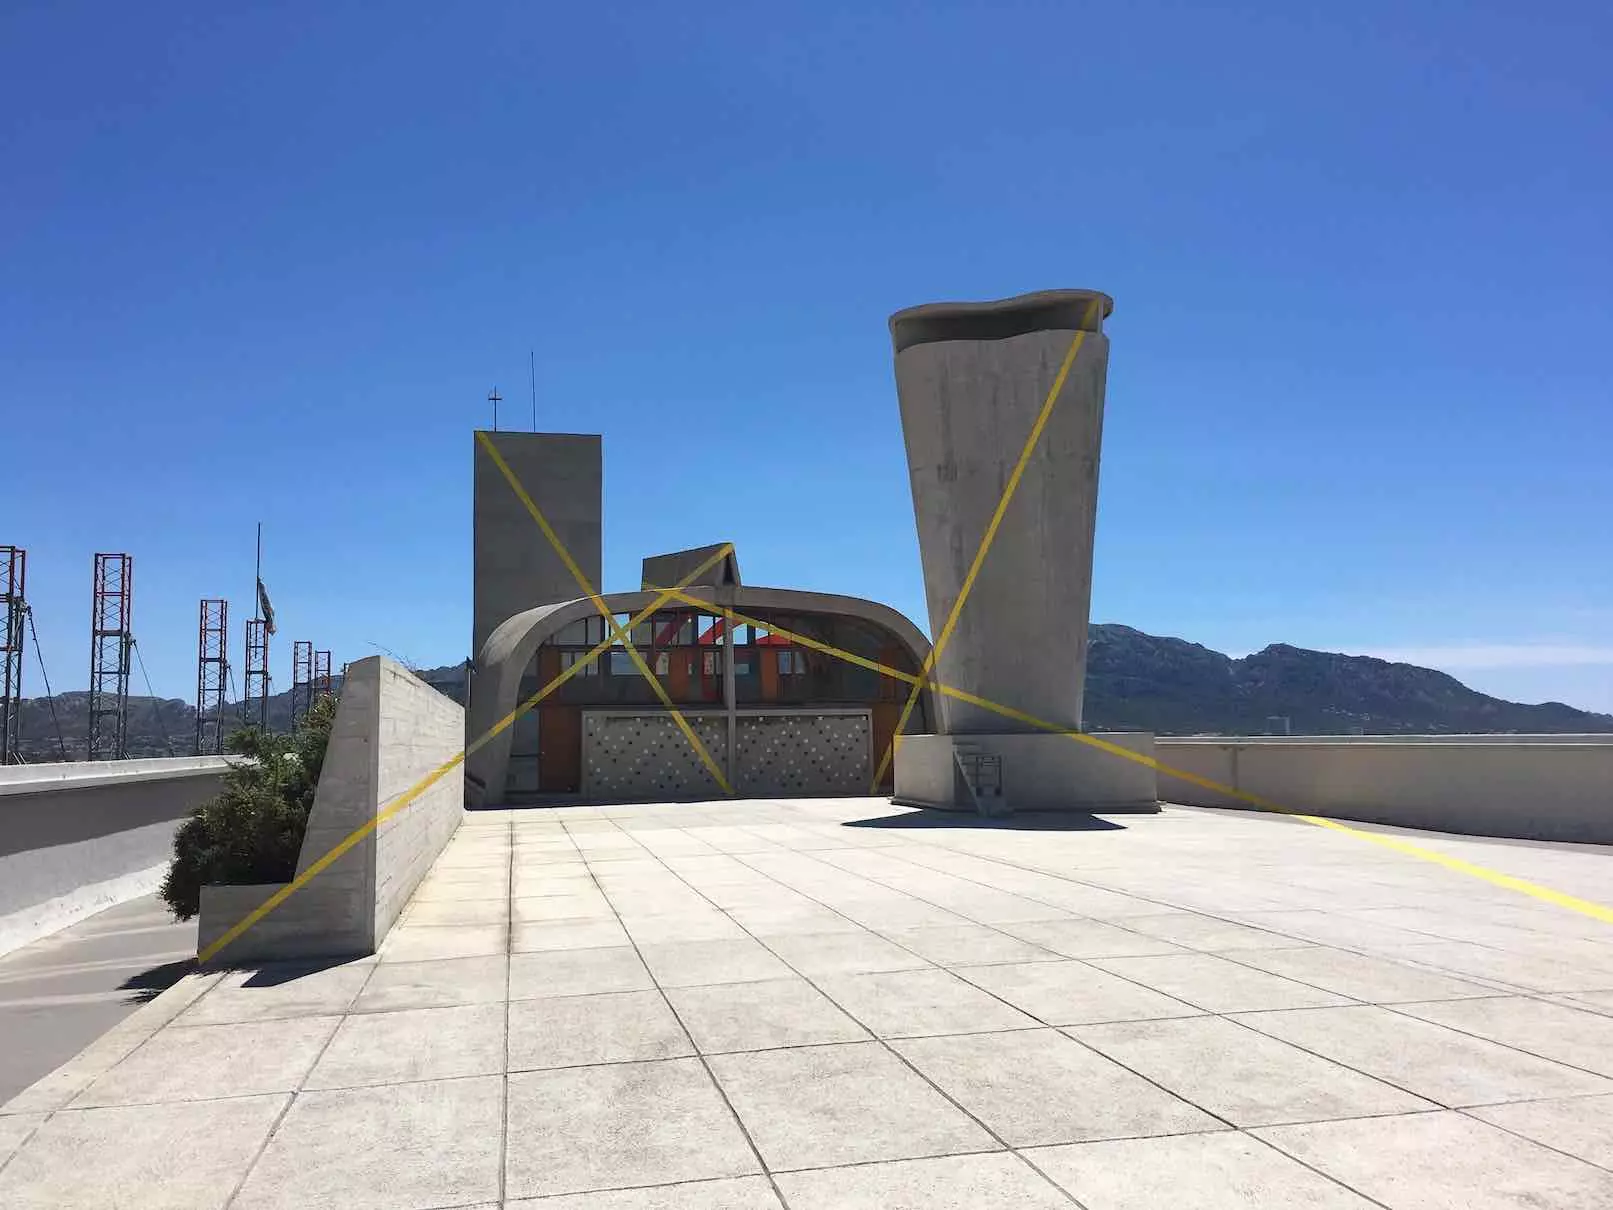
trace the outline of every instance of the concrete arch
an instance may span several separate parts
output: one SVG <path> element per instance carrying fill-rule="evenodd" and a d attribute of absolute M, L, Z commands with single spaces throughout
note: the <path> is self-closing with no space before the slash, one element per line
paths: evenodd
<path fill-rule="evenodd" d="M 599 615 L 591 598 L 542 605 L 514 615 L 495 628 L 476 657 L 471 680 L 467 716 L 468 743 L 485 733 L 518 706 L 521 681 L 539 646 L 571 622 Z M 740 586 L 718 590 L 693 585 L 688 591 L 747 614 L 759 609 L 822 614 L 852 618 L 877 626 L 904 647 L 918 669 L 923 667 L 931 646 L 921 631 L 900 612 L 877 602 L 849 596 L 788 589 Z M 466 759 L 466 802 L 473 807 L 501 800 L 507 777 L 514 731 L 507 727 Z M 656 600 L 658 593 L 649 590 L 608 594 L 603 598 L 610 613 L 636 614 Z M 926 719 L 936 718 L 928 689 L 923 694 Z M 679 608 L 681 603 L 669 602 L 666 608 Z"/>

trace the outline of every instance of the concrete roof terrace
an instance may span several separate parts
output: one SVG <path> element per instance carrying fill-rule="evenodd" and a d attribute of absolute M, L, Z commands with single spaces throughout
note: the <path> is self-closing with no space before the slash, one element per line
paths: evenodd
<path fill-rule="evenodd" d="M 893 809 L 883 799 L 840 799 L 488 811 L 469 814 L 376 957 L 322 968 L 274 967 L 190 975 L 0 1111 L 0 1206 L 21 1207 L 522 1207 L 528 1210 L 822 1210 L 846 1207 L 1321 1208 L 1579 1208 L 1613 1206 L 1613 926 L 1440 865 L 1294 819 L 1178 808 L 1105 822 L 1025 816 L 994 822 Z M 1577 896 L 1606 898 L 1613 849 L 1416 834 L 1423 847 Z"/>

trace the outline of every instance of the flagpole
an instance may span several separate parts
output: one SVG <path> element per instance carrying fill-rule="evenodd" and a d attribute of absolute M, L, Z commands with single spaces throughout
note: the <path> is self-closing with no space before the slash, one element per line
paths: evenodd
<path fill-rule="evenodd" d="M 260 520 L 257 525 L 255 574 L 254 599 L 258 600 L 258 587 L 261 582 L 262 524 Z M 256 617 L 261 619 L 261 605 L 257 605 L 254 612 Z"/>

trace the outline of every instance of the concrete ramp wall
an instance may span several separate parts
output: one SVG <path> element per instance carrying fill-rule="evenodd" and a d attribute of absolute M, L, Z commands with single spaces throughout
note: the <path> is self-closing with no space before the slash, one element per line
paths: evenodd
<path fill-rule="evenodd" d="M 1167 774 L 1167 765 L 1260 796 L 1299 813 L 1464 834 L 1539 840 L 1613 844 L 1613 736 L 1518 736 L 1159 738 L 1156 743 L 1161 801 L 1212 807 L 1248 807 L 1247 803 Z"/>
<path fill-rule="evenodd" d="M 464 817 L 462 772 L 457 768 L 392 817 L 386 819 L 222 951 L 220 961 L 257 961 L 290 957 L 345 956 L 374 953 Z M 398 797 L 462 749 L 465 725 L 463 708 L 391 660 L 376 655 L 349 666 L 298 867 L 299 875 L 395 802 Z M 279 889 L 279 885 L 203 888 L 198 947 L 204 950 Z"/>
<path fill-rule="evenodd" d="M 159 886 L 171 855 L 174 832 L 194 807 L 221 792 L 227 763 L 224 757 L 189 757 L 16 766 L 0 769 L 0 954 L 5 954 L 101 910 L 152 892 Z"/>

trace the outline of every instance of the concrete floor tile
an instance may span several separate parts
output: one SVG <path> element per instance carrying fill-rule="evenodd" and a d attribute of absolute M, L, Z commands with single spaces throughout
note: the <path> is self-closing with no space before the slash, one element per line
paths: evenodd
<path fill-rule="evenodd" d="M 358 1014 L 345 1018 L 302 1086 L 311 1089 L 345 1088 L 420 1080 L 438 1080 L 503 1072 L 505 1008 L 502 1003 Z"/>
<path fill-rule="evenodd" d="M 766 1177 L 742 1177 L 640 1188 L 565 1195 L 540 1199 L 523 1199 L 506 1203 L 506 1210 L 783 1210 Z"/>
<path fill-rule="evenodd" d="M 1253 1028 L 1382 1079 L 1442 1105 L 1456 1107 L 1510 1101 L 1613 1092 L 1612 1081 L 1374 1005 L 1345 1008 L 1244 1014 L 1235 1019 Z"/>
<path fill-rule="evenodd" d="M 491 883 L 475 880 L 440 879 L 429 875 L 416 890 L 411 900 L 415 904 L 431 902 L 478 901 L 508 903 L 508 885 L 506 880 L 495 880 Z"/>
<path fill-rule="evenodd" d="M 1592 1011 L 1525 997 L 1496 998 L 1397 1005 L 1398 1011 L 1517 1049 L 1606 1076 L 1613 1076 L 1613 1018 Z"/>
<path fill-rule="evenodd" d="M 946 966 L 1003 962 L 1023 962 L 1057 959 L 1058 954 L 1040 946 L 985 926 L 964 924 L 891 930 L 882 926 L 877 931 L 897 944 L 913 951 L 935 963 Z M 1073 925 L 1081 922 L 1061 921 L 1011 926 L 1016 932 L 1023 933 L 1026 929 Z"/>
<path fill-rule="evenodd" d="M 895 1048 L 946 1093 L 1013 1147 L 1020 1147 L 1118 1137 L 1218 1129 L 1223 1125 L 1207 1114 L 1151 1084 L 1055 1030 L 1039 1030 L 914 1039 L 894 1042 Z"/>
<path fill-rule="evenodd" d="M 467 1004 L 500 1003 L 505 999 L 508 961 L 503 953 L 473 957 L 419 962 L 390 962 L 377 964 L 371 977 L 350 1010 L 356 1013 L 447 1007 Z"/>
<path fill-rule="evenodd" d="M 1010 924 L 1003 926 L 1006 932 L 1065 957 L 1080 959 L 1104 957 L 1141 956 L 1180 953 L 1183 948 L 1171 942 L 1123 927 L 1095 920 L 1073 919 Z"/>
<path fill-rule="evenodd" d="M 513 1071 L 681 1057 L 695 1053 L 692 1044 L 658 990 L 518 1000 L 509 1005 L 509 1069 Z"/>
<path fill-rule="evenodd" d="M 939 1207 L 956 1207 L 976 1210 L 1068 1210 L 1070 1203 L 1058 1190 L 1015 1155 L 999 1152 L 875 1163 L 840 1168 L 779 1174 L 776 1178 L 792 1210 L 932 1210 Z"/>
<path fill-rule="evenodd" d="M 628 935 L 614 918 L 515 922 L 512 926 L 510 949 L 512 953 L 519 953 L 571 949 L 602 948 L 629 944 Z"/>
<path fill-rule="evenodd" d="M 946 970 L 931 969 L 822 977 L 816 981 L 821 989 L 856 1019 L 880 1037 L 906 1037 L 1035 1027 L 1039 1022 Z"/>
<path fill-rule="evenodd" d="M 44 1113 L 24 1113 L 18 1114 L 0 1115 L 0 1165 L 4 1165 L 14 1152 L 18 1150 L 33 1131 L 46 1120 L 48 1115 Z"/>
<path fill-rule="evenodd" d="M 510 901 L 503 899 L 428 899 L 412 902 L 399 924 L 404 925 L 458 925 L 503 924 L 510 918 Z"/>
<path fill-rule="evenodd" d="M 1386 959 L 1367 956 L 1321 945 L 1302 948 L 1238 952 L 1237 962 L 1371 1004 L 1421 1000 L 1439 1000 L 1494 995 L 1492 988 Z"/>
<path fill-rule="evenodd" d="M 616 912 L 605 895 L 595 892 L 591 894 L 563 894 L 513 899 L 507 909 L 510 920 L 521 923 L 589 919 L 615 919 Z"/>
<path fill-rule="evenodd" d="M 776 1170 L 999 1149 L 990 1136 L 876 1042 L 712 1056 L 708 1062 L 768 1165 Z"/>
<path fill-rule="evenodd" d="M 1288 948 L 1301 944 L 1291 937 L 1193 912 L 1173 912 L 1164 914 L 1132 916 L 1125 920 L 1126 929 L 1152 936 L 1192 950 L 1212 952 Z"/>
<path fill-rule="evenodd" d="M 546 997 L 649 990 L 654 987 L 654 982 L 633 946 L 609 947 L 545 951 L 512 955 L 510 959 L 509 999 L 516 1000 Z"/>
<path fill-rule="evenodd" d="M 1432 1104 L 1355 1071 L 1217 1017 L 1074 1027 L 1066 1033 L 1194 1104 L 1240 1127 L 1325 1119 L 1404 1113 L 1435 1108 Z"/>
<path fill-rule="evenodd" d="M 1177 955 L 1093 959 L 1091 964 L 1213 1013 L 1338 1005 L 1350 1003 L 1347 998 L 1244 966 L 1213 954 L 1185 953 Z"/>
<path fill-rule="evenodd" d="M 186 1101 L 293 1090 L 298 1087 L 341 1019 L 333 1016 L 180 1028 L 176 1026 L 165 1028 L 88 1087 L 72 1104 L 76 1108 Z"/>
<path fill-rule="evenodd" d="M 117 1207 L 121 1210 L 222 1210 L 236 1184 L 248 1170 L 289 1096 L 266 1095 L 205 1102 L 61 1111 L 44 1124 L 0 1172 L 0 1205 L 9 1210 L 63 1210 L 80 1207 Z"/>
<path fill-rule="evenodd" d="M 1459 1113 L 1439 1113 L 1274 1127 L 1255 1131 L 1256 1136 L 1392 1210 L 1595 1210 L 1613 1204 L 1613 1174 L 1554 1152 Z"/>
<path fill-rule="evenodd" d="M 506 1195 L 508 1199 L 745 1175 L 761 1171 L 756 1158 L 724 1100 L 698 1059 L 675 1060 L 516 1073 L 509 1075 L 508 1139 L 506 1157 Z"/>
<path fill-rule="evenodd" d="M 226 971 L 216 984 L 175 1019 L 179 1026 L 232 1023 L 346 1013 L 377 966 L 372 960 L 332 965 L 327 963 L 273 963 L 255 969 Z"/>
<path fill-rule="evenodd" d="M 1274 1148 L 1245 1134 L 1231 1131 L 1085 1143 L 1028 1150 L 1024 1156 L 1090 1210 L 1158 1210 L 1162 1207 L 1181 1206 L 1199 1210 L 1372 1210 L 1373 1204 L 1336 1182 L 1309 1169 Z"/>
<path fill-rule="evenodd" d="M 759 943 L 749 938 L 728 940 L 672 942 L 642 945 L 639 951 L 658 983 L 665 988 L 768 980 L 792 977 L 793 971 Z"/>
<path fill-rule="evenodd" d="M 927 968 L 930 964 L 928 960 L 870 931 L 854 925 L 858 931 L 774 936 L 768 939 L 767 946 L 791 966 L 809 977 Z"/>
<path fill-rule="evenodd" d="M 420 1210 L 498 1200 L 498 1169 L 502 1130 L 503 1080 L 497 1076 L 302 1093 L 296 1098 L 230 1210 Z"/>
<path fill-rule="evenodd" d="M 954 967 L 952 972 L 1047 1024 L 1064 1025 L 1094 1022 L 1138 1020 L 1198 1015 L 1199 1009 L 1076 960 Z"/>
<path fill-rule="evenodd" d="M 621 921 L 634 943 L 640 946 L 676 942 L 741 940 L 747 937 L 745 930 L 724 914 L 715 911 L 682 909 L 668 907 L 639 912 L 623 910 Z"/>
<path fill-rule="evenodd" d="M 1392 956 L 1412 960 L 1456 975 L 1489 980 L 1530 991 L 1572 993 L 1613 989 L 1613 973 L 1593 967 L 1456 941 L 1443 941 L 1397 946 L 1387 952 Z"/>
<path fill-rule="evenodd" d="M 667 990 L 667 996 L 702 1053 L 755 1050 L 836 1042 L 863 1041 L 870 1035 L 804 979 L 793 979 Z"/>
<path fill-rule="evenodd" d="M 1554 1149 L 1568 1153 L 1605 1169 L 1613 1170 L 1613 1095 L 1524 1102 L 1467 1109 L 1470 1115 Z"/>
<path fill-rule="evenodd" d="M 381 947 L 378 956 L 381 962 L 408 962 L 505 954 L 508 944 L 508 930 L 505 924 L 450 925 L 434 926 L 404 924 L 394 927 Z"/>

